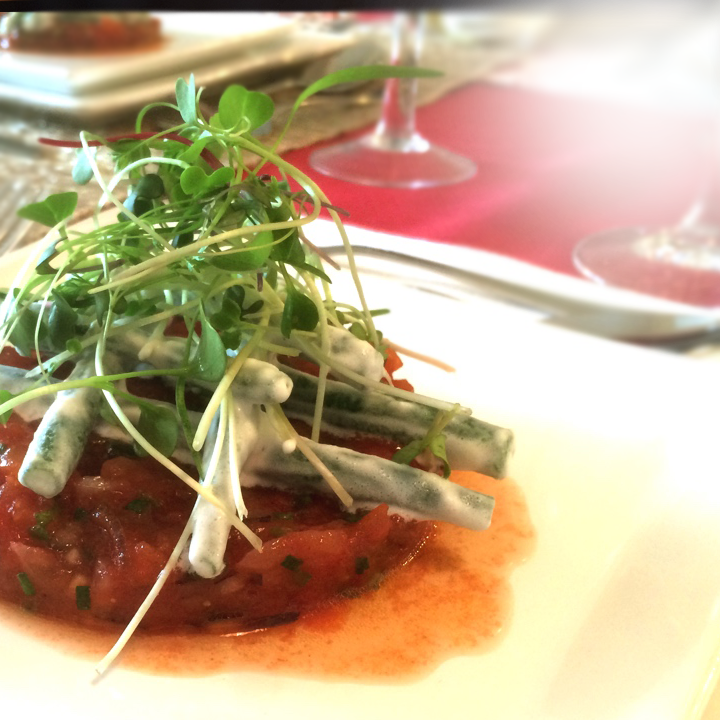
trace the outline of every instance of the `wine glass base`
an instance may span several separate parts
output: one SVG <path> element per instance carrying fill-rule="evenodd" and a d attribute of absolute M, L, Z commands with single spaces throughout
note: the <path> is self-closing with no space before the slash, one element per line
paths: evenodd
<path fill-rule="evenodd" d="M 319 149 L 312 153 L 309 160 L 311 167 L 328 176 L 345 181 L 372 186 L 402 188 L 425 188 L 457 183 L 467 180 L 475 174 L 477 168 L 472 161 L 446 149 L 416 138 L 409 150 L 384 149 L 373 142 L 373 135 Z"/>
<path fill-rule="evenodd" d="M 696 226 L 660 229 L 626 228 L 609 231 L 590 236 L 578 243 L 573 252 L 573 261 L 580 272 L 596 282 L 695 305 L 714 307 L 720 307 L 720 228 L 711 226 Z"/>

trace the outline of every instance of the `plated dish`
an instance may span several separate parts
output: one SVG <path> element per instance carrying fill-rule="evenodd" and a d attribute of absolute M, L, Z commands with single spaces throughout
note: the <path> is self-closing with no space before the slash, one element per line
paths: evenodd
<path fill-rule="evenodd" d="M 90 691 L 43 665 L 43 675 L 61 683 L 50 696 L 53 704 L 81 711 L 128 713 L 142 697 L 144 712 L 188 717 L 240 703 L 250 715 L 286 716 L 301 699 L 309 717 L 335 717 L 340 702 L 350 718 L 364 716 L 368 707 L 413 709 L 419 715 L 464 711 L 477 697 L 480 677 L 484 710 L 493 717 L 640 717 L 658 709 L 653 717 L 689 717 L 700 706 L 720 640 L 716 616 L 720 582 L 703 569 L 716 563 L 720 542 L 717 484 L 703 479 L 711 457 L 713 427 L 704 414 L 717 403 L 710 376 L 694 367 L 690 380 L 685 379 L 690 363 L 590 340 L 526 322 L 514 324 L 489 305 L 418 287 L 410 267 L 406 276 L 370 275 L 365 284 L 368 301 L 412 308 L 412 314 L 391 316 L 387 331 L 419 352 L 436 356 L 440 343 L 451 351 L 457 374 L 408 363 L 408 375 L 419 377 L 422 388 L 446 397 L 458 392 L 484 417 L 516 428 L 520 447 L 511 473 L 525 490 L 513 502 L 531 507 L 539 545 L 512 581 L 513 618 L 504 625 L 501 642 L 479 656 L 472 644 L 461 652 L 455 646 L 413 674 L 381 680 L 350 665 L 332 672 L 332 681 L 301 673 L 303 664 L 288 665 L 281 654 L 271 673 L 187 661 L 182 649 L 175 663 L 181 678 L 120 666 Z M 48 625 L 39 634 L 16 612 L 3 627 L 4 640 L 19 648 L 6 675 L 13 680 L 7 699 L 14 704 L 26 694 L 40 663 L 54 665 L 65 652 Z M 280 332 L 287 340 L 296 331 L 311 332 L 319 323 L 303 302 L 293 298 L 298 289 L 286 275 Z M 112 255 L 101 268 L 71 251 L 64 260 L 61 240 L 25 258 L 52 275 L 54 262 L 70 262 L 85 275 L 122 268 Z M 375 653 L 400 648 L 412 658 L 422 651 L 429 631 L 445 622 L 430 612 L 400 639 L 379 635 Z M 227 173 L 215 167 L 213 174 L 186 173 L 174 212 L 194 205 L 193 195 L 228 183 Z M 95 308 L 106 329 L 94 337 L 96 368 L 107 360 L 101 346 L 130 326 L 108 326 L 111 308 L 132 323 L 141 310 L 113 304 Z M 14 338 L 76 353 L 78 338 L 62 334 L 68 325 L 50 320 L 44 334 Z M 124 211 L 149 219 L 163 207 L 139 202 L 159 198 L 155 180 L 138 185 Z M 243 263 L 229 259 L 235 270 L 254 270 L 270 246 L 249 224 L 235 234 L 255 234 L 250 246 L 234 249 L 252 255 Z M 55 494 L 57 467 L 29 469 L 24 481 L 37 494 Z M 66 197 L 34 209 L 60 219 L 67 216 Z M 178 100 L 187 123 L 194 88 L 178 84 Z M 341 271 L 330 278 L 335 298 L 356 283 Z M 299 340 L 301 350 L 346 375 L 348 370 Z M 84 656 L 71 654 L 61 672 L 92 669 Z M 411 595 L 393 606 L 389 620 L 401 619 L 413 603 Z M 239 211 L 273 179 L 239 186 L 249 193 Z M 148 266 L 133 265 L 111 279 L 118 286 Z M 371 614 L 355 633 L 371 639 L 378 629 Z M 435 562 L 454 571 L 463 567 L 451 550 Z M 188 157 L 181 142 L 166 164 L 184 167 Z M 122 253 L 135 253 L 131 224 L 124 226 Z M 229 639 L 251 652 L 261 635 Z M 95 231 L 81 236 L 81 246 L 92 247 L 103 235 Z M 294 255 L 281 256 L 303 274 L 311 271 Z M 236 114 L 221 102 L 219 129 Z M 206 273 L 227 260 L 209 251 Z M 80 295 L 67 295 L 81 315 L 88 311 Z M 263 121 L 262 100 L 255 97 L 253 123 Z M 228 101 L 234 107 L 250 99 L 234 90 Z M 173 249 L 192 248 L 181 232 Z M 199 316 L 205 338 L 213 338 L 206 319 Z M 166 189 L 179 179 L 172 173 L 162 178 Z M 15 306 L 34 286 L 22 285 Z M 130 167 L 141 168 L 149 156 L 141 155 Z M 98 382 L 70 376 L 79 386 Z M 68 312 L 54 297 L 54 313 Z M 207 357 L 202 340 L 194 357 Z M 172 296 L 172 276 L 163 278 Z M 174 653 L 184 644 L 173 637 Z M 370 333 L 370 319 L 358 329 Z M 31 302 L 25 312 L 42 311 Z M 323 634 L 310 624 L 309 635 Z M 361 382 L 362 373 L 346 376 Z"/>
<path fill-rule="evenodd" d="M 322 719 L 335 717 L 340 704 L 349 718 L 362 718 L 369 703 L 384 717 L 391 717 L 392 708 L 411 708 L 422 718 L 442 712 L 463 712 L 482 695 L 482 705 L 489 715 L 504 720 L 566 718 L 698 718 L 713 680 L 720 641 L 717 607 L 720 597 L 720 580 L 710 571 L 720 558 L 719 499 L 714 479 L 710 416 L 718 400 L 714 369 L 695 362 L 588 337 L 535 323 L 532 318 L 504 312 L 495 303 L 428 293 L 414 286 L 413 268 L 408 266 L 407 279 L 364 275 L 368 300 L 415 310 L 385 317 L 385 325 L 396 340 L 436 354 L 439 341 L 458 368 L 453 375 L 408 359 L 407 373 L 424 393 L 462 396 L 479 413 L 516 429 L 518 448 L 511 465 L 511 476 L 521 483 L 538 537 L 536 550 L 512 577 L 513 613 L 503 640 L 487 654 L 453 657 L 426 674 L 394 682 L 321 680 L 282 673 L 247 672 L 177 678 L 143 674 L 120 665 L 100 683 L 88 688 L 94 658 L 74 656 L 4 620 L 0 627 L 3 644 L 14 647 L 13 657 L 2 660 L 4 696 L 10 707 L 24 707 L 41 672 L 49 695 L 34 699 L 38 712 L 54 712 L 56 716 L 125 718 L 141 704 L 147 718 L 163 713 L 189 719 L 199 712 L 221 712 L 240 703 L 248 714 L 279 718 L 290 712 Z M 479 357 L 476 336 L 468 327 L 497 341 Z M 443 331 L 427 333 L 427 317 L 442 318 Z M 349 281 L 343 271 L 333 278 L 339 289 Z"/>

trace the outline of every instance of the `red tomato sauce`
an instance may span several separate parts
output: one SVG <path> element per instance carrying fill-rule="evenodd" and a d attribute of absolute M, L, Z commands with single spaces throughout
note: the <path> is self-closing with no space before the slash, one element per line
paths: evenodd
<path fill-rule="evenodd" d="M 361 517 L 347 517 L 332 499 L 251 488 L 243 492 L 252 517 L 249 524 L 263 539 L 266 547 L 260 555 L 233 531 L 228 551 L 226 573 L 214 580 L 194 579 L 177 570 L 122 654 L 119 662 L 144 671 L 175 675 L 254 670 L 339 678 L 398 678 L 428 671 L 452 655 L 488 651 L 501 639 L 512 615 L 511 571 L 533 551 L 535 535 L 520 486 L 510 480 L 499 481 L 472 473 L 453 473 L 452 480 L 497 498 L 491 529 L 479 533 L 445 524 L 405 522 L 382 506 Z M 0 506 L 0 600 L 4 621 L 97 662 L 106 653 L 166 562 L 194 502 L 194 492 L 150 460 L 130 457 L 128 451 L 96 437 L 62 495 L 47 501 L 18 484 L 16 474 L 32 430 L 23 423 L 12 420 L 0 432 Z M 358 450 L 389 457 L 395 448 L 367 441 Z M 90 609 L 78 609 L 75 586 L 90 587 Z M 34 595 L 26 595 L 17 573 L 25 573 L 33 585 Z M 4 350 L 0 362 L 23 364 Z M 133 391 L 154 392 L 142 382 Z M 289 556 L 303 563 L 286 562 Z"/>
<path fill-rule="evenodd" d="M 25 422 L 12 419 L 0 433 L 0 597 L 37 612 L 83 625 L 101 621 L 126 624 L 147 595 L 174 548 L 195 502 L 196 493 L 154 460 L 129 456 L 133 450 L 93 437 L 78 468 L 61 494 L 48 500 L 20 485 L 16 476 L 33 431 Z M 246 488 L 243 495 L 249 511 L 247 524 L 265 543 L 261 554 L 233 529 L 225 557 L 227 568 L 218 578 L 205 580 L 176 567 L 142 624 L 147 628 L 175 629 L 185 626 L 205 626 L 218 621 L 239 631 L 289 622 L 343 593 L 355 593 L 376 585 L 389 570 L 409 560 L 432 531 L 432 523 L 405 522 L 381 506 L 364 515 L 347 515 L 332 497 L 299 495 L 265 488 Z"/>
<path fill-rule="evenodd" d="M 162 40 L 160 20 L 154 16 L 131 22 L 125 22 L 120 18 L 105 14 L 93 20 L 59 18 L 51 28 L 27 32 L 15 31 L 0 37 L 0 48 L 8 50 L 70 55 L 77 54 L 105 54 L 121 51 L 150 49 L 159 46 Z"/>

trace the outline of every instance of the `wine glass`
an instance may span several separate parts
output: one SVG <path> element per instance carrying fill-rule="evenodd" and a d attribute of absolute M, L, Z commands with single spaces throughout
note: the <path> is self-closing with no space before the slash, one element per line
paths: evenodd
<path fill-rule="evenodd" d="M 460 182 L 473 176 L 477 167 L 471 160 L 428 142 L 415 128 L 415 118 L 417 79 L 408 78 L 402 79 L 391 78 L 386 81 L 380 119 L 373 132 L 356 139 L 317 150 L 310 155 L 309 162 L 312 167 L 328 176 L 361 184 L 385 187 L 412 188 L 430 187 Z M 394 24 L 391 63 L 397 65 L 418 66 L 424 31 L 425 14 L 410 12 L 396 12 L 394 16 Z"/>
<path fill-rule="evenodd" d="M 714 307 L 720 307 L 720 180 L 718 170 L 713 170 L 700 197 L 681 220 L 673 226 L 656 228 L 632 227 L 615 229 L 594 234 L 581 240 L 573 249 L 573 262 L 580 272 L 596 282 L 695 305 Z"/>

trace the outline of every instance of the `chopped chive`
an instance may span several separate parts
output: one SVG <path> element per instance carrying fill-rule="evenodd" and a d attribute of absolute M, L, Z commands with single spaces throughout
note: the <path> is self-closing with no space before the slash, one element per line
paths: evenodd
<path fill-rule="evenodd" d="M 369 567 L 369 559 L 365 556 L 355 558 L 355 570 L 356 574 L 360 575 L 364 573 Z"/>
<path fill-rule="evenodd" d="M 300 510 L 306 508 L 312 504 L 313 498 L 311 494 L 304 493 L 296 495 L 293 502 L 295 509 Z"/>
<path fill-rule="evenodd" d="M 291 571 L 297 571 L 303 563 L 304 561 L 292 555 L 288 554 L 281 563 L 282 566 Z"/>
<path fill-rule="evenodd" d="M 26 596 L 30 597 L 35 595 L 36 593 L 35 587 L 25 572 L 19 572 L 17 576 L 23 591 Z"/>
<path fill-rule="evenodd" d="M 275 538 L 278 538 L 283 536 L 288 532 L 280 526 L 274 526 L 270 528 L 270 535 Z"/>
<path fill-rule="evenodd" d="M 45 526 L 41 524 L 37 524 L 29 528 L 29 534 L 34 538 L 43 542 L 49 542 L 50 538 L 47 530 Z"/>
<path fill-rule="evenodd" d="M 125 509 L 138 514 L 144 513 L 152 507 L 154 503 L 152 499 L 144 495 L 140 495 L 125 505 Z"/>
<path fill-rule="evenodd" d="M 368 511 L 364 510 L 360 510 L 356 512 L 343 512 L 343 520 L 349 524 L 356 523 L 360 520 L 366 515 L 367 515 Z"/>
<path fill-rule="evenodd" d="M 311 574 L 307 572 L 302 570 L 298 570 L 293 574 L 293 578 L 296 583 L 300 586 L 305 586 L 310 579 L 313 578 Z"/>
<path fill-rule="evenodd" d="M 83 508 L 79 507 L 75 509 L 73 515 L 73 519 L 77 521 L 81 521 L 86 519 L 89 515 L 88 511 Z"/>
<path fill-rule="evenodd" d="M 38 524 L 44 526 L 53 519 L 57 516 L 58 512 L 57 508 L 53 508 L 46 510 L 35 513 L 34 516 Z"/>
<path fill-rule="evenodd" d="M 90 587 L 78 585 L 75 589 L 76 605 L 79 610 L 89 610 L 91 606 L 90 593 Z"/>
<path fill-rule="evenodd" d="M 272 519 L 277 520 L 286 520 L 290 521 L 294 519 L 294 513 L 290 512 L 277 512 L 272 514 Z"/>

